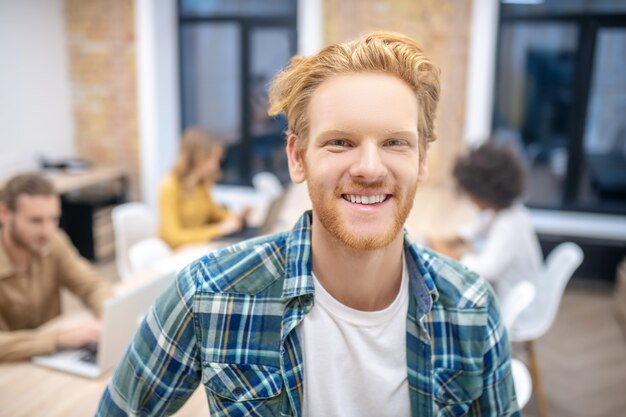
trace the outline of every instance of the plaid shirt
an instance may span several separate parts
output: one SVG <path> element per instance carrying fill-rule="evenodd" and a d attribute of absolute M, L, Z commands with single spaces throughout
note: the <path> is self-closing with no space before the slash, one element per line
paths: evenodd
<path fill-rule="evenodd" d="M 313 306 L 314 294 L 311 261 L 311 217 L 308 213 L 302 216 L 291 232 L 262 237 L 211 253 L 185 268 L 171 288 L 160 296 L 139 329 L 101 399 L 97 416 L 155 416 L 170 415 L 179 409 L 200 383 L 204 386 L 212 416 L 302 416 L 303 360 L 296 329 Z M 458 264 L 410 243 L 405 233 L 405 249 L 411 292 L 407 321 L 407 371 L 412 414 L 416 416 L 519 416 L 510 365 L 510 347 L 491 288 L 476 275 Z"/>

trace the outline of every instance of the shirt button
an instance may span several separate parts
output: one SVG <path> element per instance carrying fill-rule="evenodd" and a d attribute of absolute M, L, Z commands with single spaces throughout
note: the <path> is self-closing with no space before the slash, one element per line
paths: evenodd
<path fill-rule="evenodd" d="M 232 391 L 233 396 L 237 397 L 241 396 L 244 392 L 243 388 L 237 387 Z"/>

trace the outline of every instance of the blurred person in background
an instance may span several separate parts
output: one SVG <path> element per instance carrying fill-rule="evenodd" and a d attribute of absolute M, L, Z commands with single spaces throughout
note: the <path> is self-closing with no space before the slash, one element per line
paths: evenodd
<path fill-rule="evenodd" d="M 431 238 L 428 243 L 432 249 L 458 260 L 469 268 L 491 282 L 500 300 L 517 283 L 525 280 L 534 282 L 541 277 L 543 268 L 543 258 L 538 239 L 528 209 L 522 204 L 521 199 L 525 189 L 526 178 L 523 163 L 511 148 L 487 142 L 456 161 L 453 171 L 453 176 L 460 191 L 466 194 L 480 210 L 478 218 L 472 223 L 461 228 L 456 236 L 440 238 Z"/>
<path fill-rule="evenodd" d="M 80 256 L 67 237 L 58 227 L 61 210 L 60 199 L 49 180 L 35 174 L 23 174 L 10 179 L 5 185 L 0 202 L 0 361 L 23 360 L 35 355 L 48 354 L 59 350 L 78 348 L 98 342 L 101 324 L 97 318 L 89 318 L 72 327 L 54 331 L 39 327 L 61 314 L 61 288 L 65 287 L 80 298 L 98 318 L 101 314 L 104 300 L 111 295 L 111 288 L 108 282 L 100 278 L 85 259 Z"/>
<path fill-rule="evenodd" d="M 197 128 L 187 128 L 183 135 L 177 161 L 170 175 L 162 182 L 160 190 L 160 223 L 159 236 L 172 247 L 176 248 L 186 244 L 205 243 L 219 237 L 231 234 L 244 228 L 244 216 L 236 215 L 216 203 L 211 196 L 212 187 L 220 176 L 220 163 L 224 155 L 224 148 L 218 139 L 207 132 Z"/>

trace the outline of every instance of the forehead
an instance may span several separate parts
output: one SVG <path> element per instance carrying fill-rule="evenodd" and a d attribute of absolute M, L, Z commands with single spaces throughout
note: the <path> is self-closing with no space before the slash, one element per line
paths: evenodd
<path fill-rule="evenodd" d="M 417 135 L 418 113 L 418 101 L 413 91 L 405 82 L 394 76 L 382 73 L 367 73 L 338 74 L 323 82 L 312 95 L 309 105 L 309 120 L 311 138 L 322 131 L 334 129 L 353 131 L 357 133 L 374 133 L 380 131 L 414 131 Z"/>
<path fill-rule="evenodd" d="M 54 195 L 45 196 L 43 195 L 34 195 L 22 194 L 17 198 L 16 203 L 15 212 L 18 213 L 28 215 L 57 215 L 60 211 L 60 200 L 58 196 Z"/>

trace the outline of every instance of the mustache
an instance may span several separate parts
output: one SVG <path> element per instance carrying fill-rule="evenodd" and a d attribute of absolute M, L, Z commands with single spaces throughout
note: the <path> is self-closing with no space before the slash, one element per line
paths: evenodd
<path fill-rule="evenodd" d="M 387 187 L 383 181 L 369 182 L 353 181 L 352 182 L 345 184 L 340 185 L 335 188 L 334 192 L 337 197 L 340 197 L 348 192 L 361 192 L 374 190 L 379 191 L 383 190 L 387 194 L 395 194 L 397 186 L 392 187 L 387 185 Z"/>

